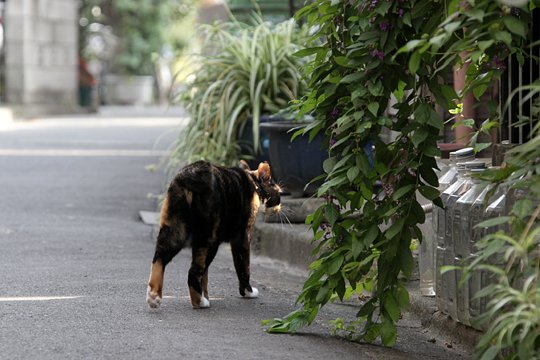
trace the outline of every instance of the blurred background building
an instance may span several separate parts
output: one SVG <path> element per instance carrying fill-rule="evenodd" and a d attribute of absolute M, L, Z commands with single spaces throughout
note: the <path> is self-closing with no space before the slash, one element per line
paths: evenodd
<path fill-rule="evenodd" d="M 78 106 L 78 0 L 1 0 L 0 5 L 0 19 L 1 31 L 0 50 L 1 54 L 0 77 L 0 106 L 8 105 L 16 113 L 24 113 L 26 117 L 35 114 L 73 112 Z"/>

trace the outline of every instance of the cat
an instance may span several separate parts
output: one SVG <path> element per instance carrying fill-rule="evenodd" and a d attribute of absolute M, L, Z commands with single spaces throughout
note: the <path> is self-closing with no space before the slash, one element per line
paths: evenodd
<path fill-rule="evenodd" d="M 191 245 L 192 251 L 192 263 L 187 277 L 192 308 L 206 308 L 210 306 L 208 292 L 208 268 L 216 254 L 221 242 L 230 242 L 235 269 L 238 277 L 240 295 L 247 298 L 257 298 L 259 291 L 250 285 L 250 250 L 251 234 L 260 204 L 265 203 L 267 210 L 278 214 L 281 208 L 280 187 L 272 181 L 269 163 L 260 163 L 256 171 L 251 171 L 246 162 L 241 161 L 239 167 L 226 168 L 214 165 L 204 161 L 199 161 L 185 167 L 177 174 L 170 184 L 162 205 L 159 231 L 148 285 L 146 301 L 151 308 L 158 308 L 161 302 L 165 267 L 179 252 L 184 247 Z"/>

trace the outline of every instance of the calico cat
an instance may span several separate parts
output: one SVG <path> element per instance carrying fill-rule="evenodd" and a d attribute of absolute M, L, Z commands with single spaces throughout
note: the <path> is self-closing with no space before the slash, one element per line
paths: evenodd
<path fill-rule="evenodd" d="M 244 297 L 253 298 L 258 296 L 258 290 L 250 285 L 250 251 L 251 233 L 260 204 L 265 202 L 267 211 L 279 212 L 281 207 L 280 202 L 280 188 L 272 181 L 270 167 L 267 162 L 259 164 L 257 171 L 251 171 L 246 163 L 242 161 L 239 167 L 227 168 L 213 165 L 207 162 L 200 161 L 184 167 L 172 181 L 169 187 L 161 209 L 160 227 L 147 290 L 147 303 L 152 308 L 158 307 L 161 303 L 165 267 L 183 247 L 192 245 L 192 261 L 188 276 L 188 284 L 192 308 L 206 308 L 210 306 L 208 292 L 208 268 L 216 254 L 221 242 L 230 242 L 234 264 L 239 282 L 239 292 Z"/>

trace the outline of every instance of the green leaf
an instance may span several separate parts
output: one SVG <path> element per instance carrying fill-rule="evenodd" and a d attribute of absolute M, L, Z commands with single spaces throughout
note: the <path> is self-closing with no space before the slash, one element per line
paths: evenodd
<path fill-rule="evenodd" d="M 533 209 L 533 202 L 529 199 L 525 198 L 527 199 L 521 199 L 515 202 L 515 203 L 512 208 L 512 213 L 516 215 L 517 217 L 522 219 L 525 218 L 531 214 Z"/>
<path fill-rule="evenodd" d="M 337 273 L 340 270 L 344 260 L 344 257 L 340 255 L 338 255 L 333 259 L 331 263 L 327 265 L 327 274 L 329 275 L 333 275 Z"/>
<path fill-rule="evenodd" d="M 351 251 L 353 258 L 356 259 L 360 254 L 364 247 L 364 243 L 353 234 L 352 238 L 352 242 Z"/>
<path fill-rule="evenodd" d="M 340 213 L 336 208 L 336 206 L 332 203 L 325 205 L 325 215 L 329 223 L 333 226 L 339 218 L 340 217 Z"/>
<path fill-rule="evenodd" d="M 348 178 L 350 182 L 354 182 L 355 178 L 356 179 L 360 172 L 360 170 L 358 167 L 354 166 L 350 168 L 349 169 L 347 172 L 347 178 Z"/>
<path fill-rule="evenodd" d="M 329 293 L 329 288 L 326 286 L 324 286 L 320 288 L 316 296 L 315 301 L 315 302 L 320 304 L 326 301 L 326 299 Z"/>
<path fill-rule="evenodd" d="M 365 246 L 370 246 L 377 237 L 378 237 L 379 233 L 379 229 L 378 225 L 374 224 L 375 225 L 370 226 L 363 239 Z"/>
<path fill-rule="evenodd" d="M 383 304 L 384 304 L 384 309 L 389 316 L 392 320 L 393 322 L 397 322 L 399 320 L 400 316 L 400 308 L 398 304 L 394 298 L 391 293 L 386 293 Z"/>
<path fill-rule="evenodd" d="M 401 247 L 401 250 L 399 256 L 401 266 L 401 270 L 402 270 L 405 277 L 410 278 L 411 275 L 414 269 L 414 262 L 411 250 L 408 248 L 404 249 L 404 247 Z"/>
<path fill-rule="evenodd" d="M 528 37 L 527 36 L 527 28 L 525 23 L 521 21 L 517 18 L 513 16 L 504 16 L 503 21 L 508 30 L 513 33 L 524 38 Z"/>
<path fill-rule="evenodd" d="M 410 59 L 409 57 L 408 67 L 411 74 L 416 74 L 419 68 L 421 59 L 421 53 L 417 50 L 411 55 Z"/>
<path fill-rule="evenodd" d="M 341 66 L 346 67 L 349 65 L 349 59 L 347 57 L 343 56 L 338 56 L 334 58 L 334 60 L 337 64 Z"/>
<path fill-rule="evenodd" d="M 337 162 L 337 160 L 335 157 L 331 157 L 323 161 L 323 171 L 324 169 L 325 173 L 330 174 L 334 168 Z"/>
<path fill-rule="evenodd" d="M 433 187 L 429 186 L 420 186 L 418 189 L 421 194 L 427 199 L 429 200 L 433 200 L 437 198 L 440 194 L 439 190 Z"/>
<path fill-rule="evenodd" d="M 484 221 L 480 223 L 475 226 L 477 228 L 487 228 L 497 226 L 499 225 L 508 223 L 511 218 L 512 217 L 506 216 L 500 216 L 500 217 L 489 219 Z"/>
<path fill-rule="evenodd" d="M 405 218 L 400 218 L 386 231 L 385 236 L 388 239 L 392 239 L 402 231 L 405 222 Z"/>
<path fill-rule="evenodd" d="M 329 50 L 327 48 L 323 47 L 312 47 L 310 48 L 306 48 L 293 53 L 293 56 L 298 57 L 304 57 L 323 52 L 325 53 Z"/>
<path fill-rule="evenodd" d="M 511 47 L 512 45 L 512 37 L 510 33 L 506 31 L 497 31 L 492 34 L 493 39 L 504 42 L 508 47 Z"/>
<path fill-rule="evenodd" d="M 473 89 L 473 94 L 477 100 L 480 100 L 480 98 L 485 92 L 488 88 L 488 86 L 484 84 L 480 84 Z"/>
<path fill-rule="evenodd" d="M 419 144 L 423 142 L 428 138 L 429 134 L 429 133 L 425 128 L 421 128 L 415 131 L 414 131 L 413 135 L 411 138 L 411 140 L 415 147 L 418 147 Z"/>
<path fill-rule="evenodd" d="M 356 73 L 349 74 L 343 77 L 340 81 L 340 83 L 344 84 L 348 84 L 358 80 L 362 78 L 364 75 L 364 73 L 362 72 L 354 72 Z"/>
<path fill-rule="evenodd" d="M 384 346 L 390 347 L 394 345 L 396 341 L 397 337 L 397 330 L 396 326 L 392 321 L 384 320 L 380 328 L 380 332 L 381 340 Z"/>
<path fill-rule="evenodd" d="M 468 17 L 478 21 L 478 22 L 482 22 L 485 14 L 486 13 L 482 10 L 477 8 L 473 8 L 465 12 L 465 13 Z"/>
<path fill-rule="evenodd" d="M 490 143 L 476 143 L 474 146 L 475 153 L 477 153 L 485 149 L 489 148 L 492 144 Z"/>
<path fill-rule="evenodd" d="M 373 102 L 367 105 L 368 109 L 374 116 L 378 116 L 377 115 L 379 108 L 379 103 L 377 102 Z"/>
<path fill-rule="evenodd" d="M 479 41 L 477 45 L 479 49 L 483 52 L 485 52 L 485 50 L 492 46 L 494 42 L 493 40 L 489 40 L 485 41 Z"/>
<path fill-rule="evenodd" d="M 496 358 L 500 351 L 500 347 L 496 345 L 493 345 L 490 347 L 483 353 L 481 358 L 479 359 L 482 360 L 492 360 Z"/>
<path fill-rule="evenodd" d="M 408 52 L 424 44 L 425 44 L 426 41 L 422 39 L 423 40 L 414 39 L 416 40 L 411 40 L 407 42 L 407 44 L 402 47 L 398 50 L 397 54 L 405 52 Z"/>
<path fill-rule="evenodd" d="M 451 34 L 458 29 L 462 27 L 461 21 L 456 21 L 448 23 L 444 26 L 444 30 L 449 34 Z"/>
<path fill-rule="evenodd" d="M 415 188 L 415 185 L 414 184 L 411 184 L 401 187 L 395 191 L 392 197 L 393 200 L 395 201 L 399 199 L 408 193 Z"/>
<path fill-rule="evenodd" d="M 409 294 L 406 288 L 400 284 L 395 291 L 394 295 L 400 307 L 401 308 L 405 309 L 409 309 L 410 307 L 410 299 Z"/>

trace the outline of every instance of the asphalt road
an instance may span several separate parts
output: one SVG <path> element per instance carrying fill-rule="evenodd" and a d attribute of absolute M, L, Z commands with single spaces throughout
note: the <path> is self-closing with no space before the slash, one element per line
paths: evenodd
<path fill-rule="evenodd" d="M 261 292 L 260 298 L 247 300 L 240 297 L 229 249 L 223 246 L 211 267 L 209 278 L 211 309 L 193 310 L 188 301 L 187 278 L 191 252 L 183 251 L 167 268 L 162 307 L 151 311 L 145 303 L 146 285 L 153 253 L 154 229 L 138 219 L 138 210 L 155 210 L 155 201 L 147 196 L 161 192 L 163 180 L 161 172 L 149 172 L 144 168 L 159 161 L 161 152 L 174 140 L 181 121 L 177 118 L 166 118 L 77 116 L 27 122 L 0 126 L 0 359 L 279 359 L 448 359 L 463 358 L 457 349 L 448 349 L 442 342 L 429 343 L 430 336 L 414 318 L 405 318 L 399 329 L 400 341 L 392 350 L 378 345 L 356 344 L 328 334 L 328 321 L 336 316 L 351 317 L 358 310 L 348 305 L 329 305 L 314 326 L 297 335 L 269 335 L 262 330 L 260 320 L 284 315 L 293 310 L 295 297 L 302 284 L 303 277 L 283 264 L 259 257 L 253 258 L 252 279 Z"/>

